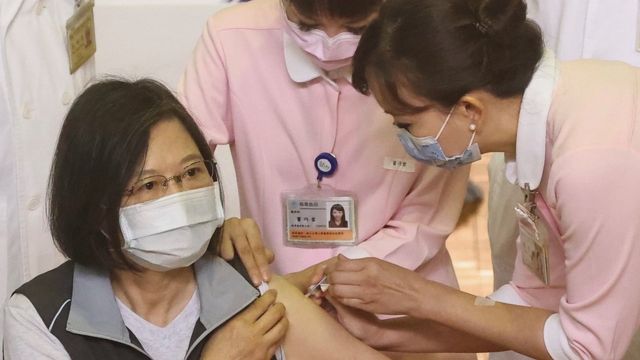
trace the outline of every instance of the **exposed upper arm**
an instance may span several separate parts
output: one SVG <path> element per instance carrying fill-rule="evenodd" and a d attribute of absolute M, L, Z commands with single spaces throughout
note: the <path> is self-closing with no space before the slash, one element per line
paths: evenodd
<path fill-rule="evenodd" d="M 381 353 L 374 350 L 351 335 L 334 319 L 312 301 L 304 296 L 300 291 L 281 277 L 275 275 L 268 285 L 279 292 L 277 300 L 285 305 L 289 322 L 289 329 L 285 338 L 284 347 L 287 360 L 295 360 L 299 359 L 310 360 L 327 360 L 370 359 L 389 359 Z"/>

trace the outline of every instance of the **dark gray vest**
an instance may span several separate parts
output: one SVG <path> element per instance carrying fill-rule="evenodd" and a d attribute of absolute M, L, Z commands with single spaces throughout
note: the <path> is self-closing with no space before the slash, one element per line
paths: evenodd
<path fill-rule="evenodd" d="M 50 331 L 62 344 L 72 359 L 106 359 L 122 360 L 133 359 L 149 359 L 142 346 L 133 333 L 128 328 L 129 343 L 124 342 L 109 338 L 69 331 L 67 327 L 71 308 L 71 300 L 73 295 L 74 271 L 77 267 L 72 261 L 67 262 L 52 270 L 40 275 L 19 288 L 14 292 L 26 296 L 30 301 Z M 196 324 L 190 340 L 190 352 L 187 359 L 200 359 L 203 348 L 210 336 L 216 332 L 211 326 L 208 330 L 200 318 Z M 231 266 L 243 275 L 233 278 L 233 282 L 244 281 L 252 287 L 244 268 L 238 261 Z M 220 322 L 215 328 L 225 324 Z M 242 311 L 243 307 L 236 312 Z"/>

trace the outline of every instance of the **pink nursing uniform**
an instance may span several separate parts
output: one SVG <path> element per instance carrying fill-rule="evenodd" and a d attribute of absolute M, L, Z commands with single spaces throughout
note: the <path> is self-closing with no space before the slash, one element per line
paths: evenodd
<path fill-rule="evenodd" d="M 359 246 L 372 255 L 420 272 L 427 277 L 452 285 L 456 283 L 449 256 L 444 246 L 445 239 L 455 226 L 464 196 L 469 167 L 451 172 L 418 164 L 405 153 L 398 139 L 390 117 L 385 115 L 374 99 L 358 93 L 350 83 L 350 74 L 343 71 L 325 72 L 290 40 L 285 30 L 285 19 L 280 0 L 256 0 L 221 11 L 210 18 L 180 85 L 179 95 L 198 123 L 213 148 L 218 144 L 230 144 L 236 167 L 242 215 L 254 218 L 261 228 L 263 240 L 276 253 L 275 270 L 282 273 L 296 271 L 335 255 L 340 249 L 307 249 L 284 246 L 281 195 L 283 191 L 298 189 L 315 182 L 314 158 L 321 152 L 332 152 L 337 156 L 339 167 L 337 173 L 322 182 L 336 188 L 354 192 L 357 196 Z M 407 163 L 404 167 L 392 167 L 394 160 Z"/>
<path fill-rule="evenodd" d="M 524 97 L 518 129 L 516 157 L 507 163 L 507 179 L 521 186 L 528 182 L 538 189 L 537 205 L 549 233 L 550 285 L 546 286 L 523 263 L 520 242 L 512 282 L 496 292 L 493 298 L 555 311 L 545 324 L 545 345 L 554 359 L 621 359 L 640 323 L 640 197 L 637 190 L 640 185 L 640 69 L 616 62 L 584 61 L 558 63 L 547 53 Z"/>

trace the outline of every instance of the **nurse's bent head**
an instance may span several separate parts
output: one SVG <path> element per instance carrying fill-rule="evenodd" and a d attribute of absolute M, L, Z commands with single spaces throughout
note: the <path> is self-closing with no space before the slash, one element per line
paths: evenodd
<path fill-rule="evenodd" d="M 328 36 L 332 37 L 342 32 L 349 32 L 357 34 L 361 34 L 376 15 L 384 0 L 282 0 L 287 10 L 287 15 L 290 20 L 298 24 L 300 28 L 306 31 L 314 29 L 318 29 L 324 31 Z"/>
<path fill-rule="evenodd" d="M 329 17 L 337 19 L 361 20 L 370 16 L 378 11 L 383 2 L 383 0 L 296 0 L 283 0 L 285 4 L 290 4 L 302 15 L 309 18 L 324 17 Z"/>
<path fill-rule="evenodd" d="M 121 251 L 122 239 L 118 217 L 124 194 L 132 179 L 137 177 L 147 154 L 151 130 L 159 123 L 167 120 L 178 121 L 193 140 L 204 160 L 213 160 L 211 150 L 192 117 L 168 89 L 160 83 L 146 79 L 135 81 L 111 79 L 96 83 L 87 88 L 73 103 L 63 123 L 51 170 L 48 201 L 48 213 L 51 232 L 58 247 L 69 259 L 86 266 L 109 269 L 137 269 Z M 171 153 L 171 147 L 162 150 Z"/>
<path fill-rule="evenodd" d="M 385 110 L 400 114 L 412 114 L 425 110 L 408 103 L 401 95 L 407 92 L 435 103 L 444 109 L 451 108 L 461 98 L 473 90 L 484 90 L 499 98 L 507 98 L 523 94 L 543 53 L 543 41 L 539 26 L 526 18 L 526 3 L 522 0 L 397 0 L 384 2 L 380 10 L 379 17 L 371 23 L 364 34 L 354 57 L 353 83 L 358 90 L 367 94 L 371 88 Z"/>

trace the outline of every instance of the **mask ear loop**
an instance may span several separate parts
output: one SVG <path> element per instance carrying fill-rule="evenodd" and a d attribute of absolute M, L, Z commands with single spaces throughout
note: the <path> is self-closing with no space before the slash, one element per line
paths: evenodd
<path fill-rule="evenodd" d="M 476 131 L 474 130 L 472 134 L 471 138 L 467 147 L 468 148 L 472 145 L 476 135 Z"/>
<path fill-rule="evenodd" d="M 438 140 L 444 130 L 444 129 L 448 123 L 454 110 L 455 110 L 456 107 L 455 104 L 449 112 L 442 126 L 439 131 L 435 137 L 436 140 Z M 475 138 L 476 133 L 476 129 L 474 125 L 472 135 L 468 144 L 467 147 L 468 148 L 472 145 Z"/>
<path fill-rule="evenodd" d="M 444 122 L 439 131 L 435 137 L 435 140 L 438 140 L 444 130 L 450 119 L 452 114 L 456 107 L 456 105 L 454 105 L 449 112 Z"/>

